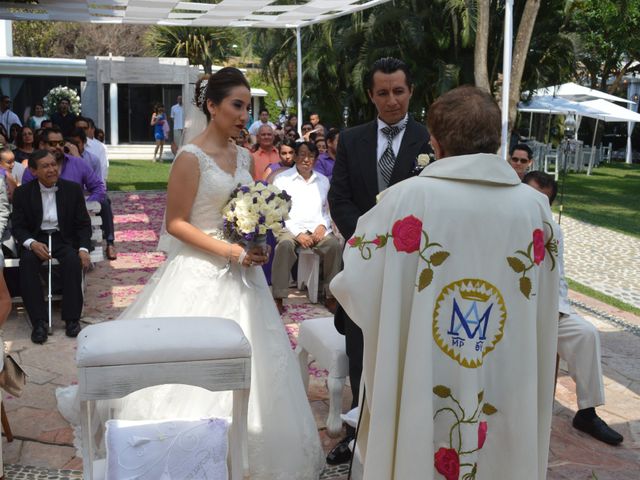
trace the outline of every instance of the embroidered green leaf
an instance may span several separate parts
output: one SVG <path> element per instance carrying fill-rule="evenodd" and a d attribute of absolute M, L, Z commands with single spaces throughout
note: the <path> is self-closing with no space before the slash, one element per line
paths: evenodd
<path fill-rule="evenodd" d="M 430 262 L 431 262 L 433 266 L 438 266 L 442 264 L 449 256 L 449 252 L 443 251 L 433 253 L 430 257 Z"/>
<path fill-rule="evenodd" d="M 497 411 L 497 409 L 492 405 L 488 403 L 484 403 L 482 407 L 482 412 L 486 415 L 492 415 L 496 413 Z"/>
<path fill-rule="evenodd" d="M 379 247 L 377 248 L 381 248 L 386 246 L 388 239 L 388 235 L 378 235 L 377 238 L 379 242 L 377 246 Z"/>
<path fill-rule="evenodd" d="M 481 403 L 484 397 L 484 391 L 482 391 L 478 393 L 478 403 Z"/>
<path fill-rule="evenodd" d="M 450 388 L 447 387 L 443 385 L 438 385 L 433 388 L 433 393 L 439 397 L 442 398 L 446 398 L 450 396 L 451 392 Z"/>
<path fill-rule="evenodd" d="M 519 273 L 524 271 L 526 267 L 523 262 L 516 257 L 507 257 L 507 260 L 509 265 L 515 272 Z"/>
<path fill-rule="evenodd" d="M 520 291 L 524 294 L 527 299 L 529 299 L 529 298 L 532 288 L 531 280 L 527 277 L 521 277 L 519 281 Z"/>
<path fill-rule="evenodd" d="M 433 270 L 429 268 L 425 268 L 421 273 L 419 278 L 418 291 L 421 291 L 425 288 L 429 286 L 432 281 L 434 274 Z"/>

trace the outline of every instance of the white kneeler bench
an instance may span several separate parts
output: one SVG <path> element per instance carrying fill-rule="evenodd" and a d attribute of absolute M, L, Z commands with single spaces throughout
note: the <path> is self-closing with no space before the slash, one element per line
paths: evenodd
<path fill-rule="evenodd" d="M 233 410 L 229 444 L 229 460 L 232 480 L 239 480 L 248 476 L 247 425 L 248 404 L 251 375 L 251 347 L 240 326 L 230 319 L 207 317 L 161 317 L 141 319 L 111 321 L 86 327 L 79 334 L 76 361 L 78 369 L 84 479 L 94 480 L 99 467 L 94 470 L 94 434 L 90 431 L 93 401 L 119 398 L 146 387 L 165 384 L 183 384 L 196 386 L 213 391 L 233 390 Z"/>
<path fill-rule="evenodd" d="M 343 391 L 348 371 L 349 364 L 345 349 L 345 337 L 336 331 L 333 317 L 325 317 L 306 320 L 300 324 L 296 351 L 305 388 L 307 390 L 309 381 L 308 362 L 308 354 L 312 355 L 319 367 L 329 371 L 327 382 L 329 393 L 329 414 L 326 422 L 328 435 L 335 438 L 341 434 L 342 428 L 341 412 Z"/>

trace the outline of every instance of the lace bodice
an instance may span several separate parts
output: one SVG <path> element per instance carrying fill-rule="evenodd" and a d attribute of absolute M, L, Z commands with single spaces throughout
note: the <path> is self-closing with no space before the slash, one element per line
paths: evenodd
<path fill-rule="evenodd" d="M 253 181 L 250 172 L 251 156 L 246 149 L 238 147 L 236 175 L 231 175 L 220 168 L 213 158 L 208 155 L 197 146 L 193 144 L 188 144 L 181 148 L 177 155 L 183 152 L 191 153 L 197 157 L 200 171 L 200 178 L 197 193 L 192 208 L 190 221 L 193 225 L 207 233 L 213 233 L 222 229 L 222 216 L 221 211 L 228 201 L 231 193 L 238 184 L 247 184 Z"/>

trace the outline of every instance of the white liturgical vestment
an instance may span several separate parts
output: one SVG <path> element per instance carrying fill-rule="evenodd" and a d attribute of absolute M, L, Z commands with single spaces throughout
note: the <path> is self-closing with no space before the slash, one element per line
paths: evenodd
<path fill-rule="evenodd" d="M 364 354 L 362 416 L 358 441 L 366 480 L 444 479 L 449 480 L 545 480 L 549 448 L 557 338 L 558 296 L 557 239 L 547 197 L 522 183 L 512 168 L 497 155 L 477 154 L 441 159 L 429 165 L 420 175 L 391 187 L 382 194 L 378 205 L 361 217 L 344 253 L 344 270 L 331 282 L 331 290 L 349 315 L 364 331 Z"/>

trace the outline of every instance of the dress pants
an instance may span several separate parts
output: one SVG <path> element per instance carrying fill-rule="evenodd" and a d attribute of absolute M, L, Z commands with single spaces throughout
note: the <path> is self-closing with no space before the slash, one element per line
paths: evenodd
<path fill-rule="evenodd" d="M 277 235 L 271 275 L 273 296 L 276 298 L 286 298 L 288 294 L 289 284 L 289 276 L 292 268 L 297 258 L 295 250 L 299 245 L 294 236 L 287 230 L 283 230 Z M 323 238 L 312 250 L 322 258 L 323 270 L 323 289 L 326 297 L 332 297 L 329 289 L 329 285 L 334 276 L 340 271 L 341 263 L 342 248 L 338 239 L 331 233 Z"/>
<path fill-rule="evenodd" d="M 106 241 L 108 245 L 112 245 L 115 239 L 114 234 L 115 229 L 114 224 L 114 218 L 111 205 L 111 201 L 106 194 L 104 200 L 100 202 L 101 208 L 100 214 L 102 221 L 102 227 L 103 237 Z"/>
<path fill-rule="evenodd" d="M 56 232 L 52 236 L 52 256 L 59 261 L 60 280 L 62 284 L 62 319 L 66 321 L 80 319 L 83 304 L 82 283 L 82 268 L 78 251 L 69 244 L 64 242 L 60 233 Z M 40 280 L 40 274 L 43 263 L 31 250 L 22 249 L 19 267 L 20 286 L 22 299 L 33 326 L 39 324 L 46 325 L 48 316 L 47 304 Z M 35 240 L 48 245 L 48 235 L 42 231 L 36 236 Z"/>
<path fill-rule="evenodd" d="M 570 314 L 560 314 L 558 334 L 558 355 L 568 363 L 568 370 L 576 385 L 577 400 L 579 409 L 591 408 L 604 404 L 604 388 L 602 376 L 600 342 L 599 333 L 595 326 L 574 312 Z"/>

